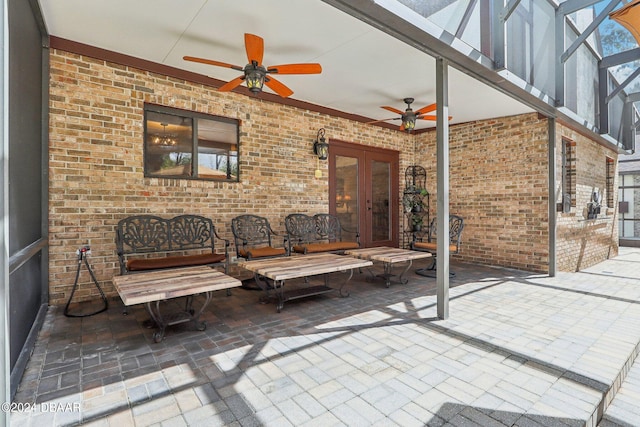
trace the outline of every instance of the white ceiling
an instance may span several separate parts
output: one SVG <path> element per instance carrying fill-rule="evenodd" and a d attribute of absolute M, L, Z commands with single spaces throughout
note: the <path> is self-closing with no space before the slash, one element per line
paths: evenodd
<path fill-rule="evenodd" d="M 184 55 L 207 58 L 244 67 L 247 61 L 244 45 L 244 32 L 264 37 L 265 51 L 263 63 L 267 66 L 291 63 L 319 62 L 324 70 L 320 75 L 280 75 L 276 78 L 293 90 L 292 98 L 375 120 L 393 118 L 394 114 L 380 108 L 383 104 L 405 111 L 404 97 L 415 97 L 414 110 L 435 102 L 435 59 L 319 0 L 40 0 L 45 22 L 50 35 L 82 43 L 228 81 L 241 74 L 234 70 L 184 61 Z M 530 112 L 530 108 L 454 69 L 449 69 L 449 110 L 452 124 Z M 416 129 L 435 126 L 435 122 L 418 121 Z"/>

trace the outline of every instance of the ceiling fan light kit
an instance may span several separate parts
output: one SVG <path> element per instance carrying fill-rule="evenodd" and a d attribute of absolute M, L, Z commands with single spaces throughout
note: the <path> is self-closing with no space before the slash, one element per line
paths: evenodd
<path fill-rule="evenodd" d="M 383 122 L 391 120 L 401 120 L 402 122 L 399 129 L 408 132 L 414 131 L 416 124 L 416 120 L 423 120 L 436 121 L 436 115 L 426 115 L 428 113 L 436 110 L 436 104 L 434 103 L 421 108 L 415 111 L 412 110 L 411 105 L 414 101 L 414 98 L 404 98 L 404 101 L 407 105 L 405 112 L 390 106 L 382 106 L 381 108 L 400 115 L 400 117 L 396 117 L 368 122 L 368 124 L 371 124 Z M 447 118 L 451 120 L 451 115 Z"/>
<path fill-rule="evenodd" d="M 285 85 L 272 77 L 267 77 L 267 74 L 318 74 L 322 72 L 321 64 L 315 63 L 291 64 L 285 64 L 266 67 L 262 64 L 264 53 L 264 40 L 260 37 L 249 33 L 245 33 L 245 47 L 246 53 L 249 63 L 244 67 L 218 61 L 188 56 L 183 56 L 183 60 L 234 69 L 243 72 L 243 74 L 218 88 L 219 91 L 230 91 L 234 89 L 244 81 L 251 92 L 256 94 L 261 92 L 265 84 L 278 95 L 285 98 L 293 94 L 293 91 Z"/>
<path fill-rule="evenodd" d="M 251 93 L 256 94 L 262 92 L 264 84 L 284 99 L 294 94 L 291 89 L 270 75 L 275 74 L 318 74 L 322 72 L 321 64 L 315 63 L 285 64 L 270 66 L 264 66 L 262 62 L 264 54 L 264 40 L 257 35 L 245 33 L 244 37 L 246 54 L 248 59 L 248 64 L 243 67 L 223 62 L 208 59 L 189 56 L 184 56 L 183 60 L 234 69 L 243 73 L 241 75 L 219 87 L 218 91 L 224 92 L 233 90 L 244 82 Z M 416 111 L 410 108 L 415 99 L 407 97 L 403 100 L 407 105 L 405 112 L 390 106 L 380 107 L 401 116 L 392 118 L 368 122 L 368 124 L 377 123 L 392 120 L 402 120 L 399 129 L 410 133 L 416 128 L 416 120 L 425 120 L 436 121 L 436 116 L 426 114 L 436 110 L 436 104 L 430 104 Z M 317 146 L 314 145 L 314 152 Z"/>
<path fill-rule="evenodd" d="M 261 92 L 265 82 L 266 75 L 266 71 L 264 67 L 258 66 L 255 62 L 252 64 L 250 64 L 245 67 L 245 79 L 247 86 L 252 93 L 257 93 Z"/>
<path fill-rule="evenodd" d="M 416 115 L 412 110 L 410 105 L 414 102 L 414 98 L 405 98 L 404 101 L 407 105 L 407 108 L 401 118 L 402 122 L 401 129 L 410 132 L 415 129 L 416 119 Z"/>

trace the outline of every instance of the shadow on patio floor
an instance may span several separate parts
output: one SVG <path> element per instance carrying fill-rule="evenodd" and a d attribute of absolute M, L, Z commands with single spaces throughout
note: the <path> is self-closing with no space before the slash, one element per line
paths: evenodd
<path fill-rule="evenodd" d="M 143 307 L 135 305 L 125 317 L 121 301 L 112 301 L 107 312 L 81 319 L 63 317 L 62 307 L 51 307 L 14 401 L 39 404 L 33 412 L 12 414 L 12 425 L 74 425 L 90 422 L 94 425 L 398 425 L 584 425 L 597 419 L 617 389 L 624 366 L 632 364 L 640 344 L 640 273 L 627 265 L 640 262 L 640 250 L 579 273 L 562 273 L 554 277 L 452 262 L 450 320 L 436 320 L 435 280 L 409 272 L 407 285 L 393 284 L 387 289 L 382 280 L 368 281 L 366 274 L 356 274 L 349 286 L 350 298 L 341 298 L 336 293 L 288 302 L 278 314 L 274 304 L 259 304 L 260 292 L 236 288 L 228 298 L 224 291 L 217 293 L 203 317 L 209 327 L 197 332 L 190 323 L 169 327 L 164 342 L 153 343 L 153 330 L 144 326 L 148 317 Z M 607 274 L 609 268 L 624 274 Z M 428 261 L 414 263 L 418 269 Z"/>

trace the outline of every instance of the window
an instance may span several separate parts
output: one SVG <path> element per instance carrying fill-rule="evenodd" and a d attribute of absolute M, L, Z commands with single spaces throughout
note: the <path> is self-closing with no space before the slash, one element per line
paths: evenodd
<path fill-rule="evenodd" d="M 607 207 L 612 208 L 614 207 L 614 191 L 615 169 L 615 164 L 614 159 L 607 157 L 606 160 L 606 199 Z"/>
<path fill-rule="evenodd" d="M 576 146 L 575 142 L 567 139 L 562 138 L 562 212 L 566 213 L 570 212 L 571 207 L 576 207 Z"/>
<path fill-rule="evenodd" d="M 640 241 L 640 175 L 636 172 L 632 172 L 628 174 L 619 175 L 619 207 L 618 211 L 619 215 L 619 237 L 622 239 L 631 239 L 636 243 Z"/>
<path fill-rule="evenodd" d="M 235 181 L 239 180 L 238 152 L 239 142 L 239 120 L 232 119 L 155 105 L 145 104 L 144 174 L 149 177 Z"/>

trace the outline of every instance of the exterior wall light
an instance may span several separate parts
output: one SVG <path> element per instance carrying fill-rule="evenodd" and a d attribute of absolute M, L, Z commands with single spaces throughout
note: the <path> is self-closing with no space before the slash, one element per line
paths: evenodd
<path fill-rule="evenodd" d="M 313 146 L 314 153 L 317 155 L 319 160 L 326 160 L 328 157 L 328 152 L 329 146 L 328 139 L 329 138 L 325 139 L 325 129 L 321 128 L 318 132 L 316 139 Z"/>

